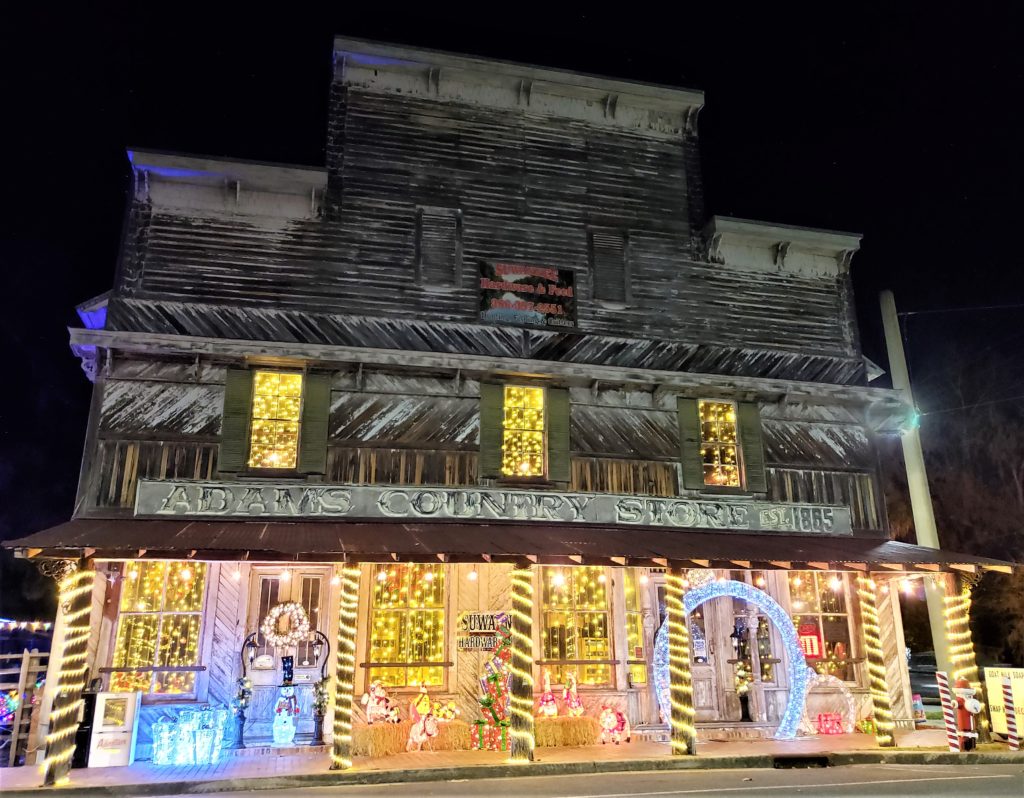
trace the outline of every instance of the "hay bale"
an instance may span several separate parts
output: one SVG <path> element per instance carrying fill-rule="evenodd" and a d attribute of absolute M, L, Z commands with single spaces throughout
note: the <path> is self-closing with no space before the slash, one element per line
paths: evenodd
<path fill-rule="evenodd" d="M 601 730 L 600 725 L 595 718 L 587 716 L 575 717 L 562 716 L 558 717 L 540 717 L 535 719 L 535 734 L 537 747 L 581 746 L 592 745 L 598 742 Z"/>
<path fill-rule="evenodd" d="M 353 727 L 352 752 L 354 756 L 381 757 L 405 752 L 412 723 L 408 719 L 398 723 L 376 723 L 372 725 L 358 724 Z M 471 743 L 471 733 L 468 724 L 458 719 L 445 723 L 440 723 L 438 736 L 431 741 L 432 750 L 469 750 Z M 429 750 L 425 743 L 424 750 Z"/>

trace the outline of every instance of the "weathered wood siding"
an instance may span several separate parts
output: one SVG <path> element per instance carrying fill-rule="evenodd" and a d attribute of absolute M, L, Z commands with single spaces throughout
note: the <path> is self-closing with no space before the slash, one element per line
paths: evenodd
<path fill-rule="evenodd" d="M 696 138 L 689 133 L 678 138 L 653 137 L 538 113 L 379 93 L 333 86 L 328 149 L 329 183 L 321 215 L 275 215 L 272 202 L 250 201 L 245 214 L 201 203 L 191 209 L 141 185 L 135 196 L 108 321 L 110 329 L 371 346 L 402 333 L 400 348 L 471 352 L 481 347 L 459 324 L 483 328 L 484 349 L 495 355 L 849 382 L 864 379 L 849 318 L 848 278 L 733 269 L 706 261 L 700 234 L 703 216 Z M 519 331 L 479 326 L 478 267 L 484 260 L 510 260 L 575 270 L 579 329 L 575 331 Z M 425 207 L 461 210 L 461 274 L 442 292 L 416 281 L 416 209 Z M 625 308 L 594 301 L 587 232 L 593 228 L 621 232 L 629 237 L 630 302 Z M 417 320 L 433 326 L 431 334 L 415 342 Z"/>
<path fill-rule="evenodd" d="M 219 436 L 223 401 L 223 386 L 219 385 L 159 382 L 132 380 L 107 380 L 104 385 L 100 422 L 100 432 L 137 433 L 156 436 L 172 434 Z"/>

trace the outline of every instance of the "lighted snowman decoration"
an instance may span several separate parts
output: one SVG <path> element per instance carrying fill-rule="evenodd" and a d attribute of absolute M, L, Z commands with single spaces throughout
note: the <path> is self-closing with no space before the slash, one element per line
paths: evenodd
<path fill-rule="evenodd" d="M 292 744 L 294 739 L 296 730 L 295 723 L 295 718 L 299 713 L 298 703 L 295 693 L 295 687 L 291 685 L 284 685 L 279 688 L 278 698 L 275 707 L 275 711 L 272 730 L 274 746 L 288 746 Z"/>

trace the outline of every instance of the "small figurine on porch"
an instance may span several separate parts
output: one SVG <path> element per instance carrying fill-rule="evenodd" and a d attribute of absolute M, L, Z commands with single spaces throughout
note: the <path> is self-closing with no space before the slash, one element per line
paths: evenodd
<path fill-rule="evenodd" d="M 295 734 L 295 718 L 299 713 L 298 701 L 295 695 L 295 686 L 286 683 L 279 688 L 278 698 L 275 707 L 275 713 L 272 726 L 273 740 L 275 746 L 288 746 L 293 743 Z"/>
<path fill-rule="evenodd" d="M 577 691 L 577 677 L 575 671 L 570 671 L 565 678 L 566 680 L 562 698 L 567 710 L 567 714 L 571 717 L 578 717 L 584 715 L 584 708 L 582 700 Z"/>
<path fill-rule="evenodd" d="M 631 729 L 628 719 L 623 712 L 615 708 L 603 706 L 599 718 L 599 722 L 602 729 L 601 736 L 602 745 L 606 743 L 608 738 L 618 746 L 623 737 L 628 744 L 631 738 Z"/>
<path fill-rule="evenodd" d="M 975 749 L 978 736 L 976 725 L 976 717 L 981 710 L 981 703 L 974 697 L 976 692 L 967 679 L 961 677 L 956 680 L 954 691 L 956 697 L 957 715 L 957 725 L 961 751 L 970 751 Z"/>
<path fill-rule="evenodd" d="M 449 700 L 445 703 L 436 700 L 433 704 L 432 712 L 439 723 L 446 723 L 456 719 L 461 712 L 453 700 Z"/>
<path fill-rule="evenodd" d="M 369 691 L 362 696 L 361 703 L 366 709 L 367 724 L 371 724 L 376 720 L 395 723 L 399 722 L 398 707 L 388 696 L 387 691 L 380 679 L 375 679 L 370 683 Z"/>
<path fill-rule="evenodd" d="M 546 669 L 544 670 L 542 676 L 543 691 L 540 697 L 536 715 L 541 716 L 552 717 L 557 716 L 558 710 L 555 697 L 551 689 L 550 676 Z"/>
<path fill-rule="evenodd" d="M 424 742 L 433 750 L 429 741 L 439 733 L 437 719 L 433 713 L 433 705 L 430 699 L 425 686 L 421 686 L 419 695 L 410 702 L 410 718 L 412 723 L 406 749 L 408 751 L 421 750 Z"/>

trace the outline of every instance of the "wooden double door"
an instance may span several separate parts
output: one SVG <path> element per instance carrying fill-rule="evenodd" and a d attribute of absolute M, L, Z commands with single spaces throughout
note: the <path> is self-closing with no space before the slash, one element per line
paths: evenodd
<path fill-rule="evenodd" d="M 303 643 L 287 649 L 275 649 L 258 632 L 260 625 L 273 606 L 293 600 L 301 605 L 310 621 L 310 628 L 328 634 L 329 596 L 331 568 L 318 566 L 290 568 L 254 566 L 251 571 L 246 633 L 257 632 L 256 664 L 249 672 L 253 685 L 252 703 L 247 714 L 246 739 L 255 742 L 271 739 L 275 705 L 282 680 L 281 659 L 287 654 L 294 657 L 294 680 L 300 712 L 296 720 L 297 736 L 310 736 L 313 730 L 312 704 L 314 683 L 320 678 L 320 667 L 317 662 L 312 643 Z"/>

